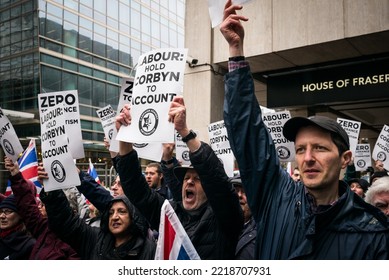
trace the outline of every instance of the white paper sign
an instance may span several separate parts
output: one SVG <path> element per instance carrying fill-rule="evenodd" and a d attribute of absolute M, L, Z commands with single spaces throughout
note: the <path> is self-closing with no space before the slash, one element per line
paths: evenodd
<path fill-rule="evenodd" d="M 19 156 L 24 150 L 12 125 L 8 118 L 5 114 L 1 108 L 0 109 L 0 142 L 4 152 L 6 156 L 10 158 L 15 162 L 18 158 Z"/>
<path fill-rule="evenodd" d="M 113 109 L 111 105 L 108 105 L 103 108 L 95 111 L 100 119 L 104 133 L 105 136 L 109 143 L 113 139 L 113 135 L 115 130 L 115 125 L 116 113 Z"/>
<path fill-rule="evenodd" d="M 176 157 L 179 162 L 184 166 L 190 166 L 191 164 L 189 156 L 189 149 L 186 144 L 182 140 L 182 138 L 179 133 L 175 130 L 175 141 Z"/>
<path fill-rule="evenodd" d="M 290 111 L 281 111 L 280 112 L 270 113 L 263 114 L 263 120 L 268 129 L 271 136 L 273 140 L 278 156 L 281 162 L 293 162 L 295 159 L 295 155 L 294 142 L 291 142 L 284 137 L 283 132 L 283 127 L 287 120 L 291 118 Z"/>
<path fill-rule="evenodd" d="M 364 171 L 370 166 L 372 166 L 371 158 L 370 145 L 371 144 L 357 144 L 354 159 L 354 163 L 356 171 Z"/>
<path fill-rule="evenodd" d="M 84 150 L 82 138 L 81 125 L 80 119 L 79 108 L 78 94 L 77 90 L 72 90 L 68 91 L 62 91 L 58 92 L 42 93 L 38 94 L 38 98 L 39 110 L 40 114 L 53 107 L 58 104 L 62 104 L 65 112 L 65 122 L 66 128 L 69 138 L 69 145 L 73 158 L 76 159 L 84 158 Z"/>
<path fill-rule="evenodd" d="M 389 170 L 389 127 L 388 125 L 384 125 L 378 138 L 374 148 L 373 150 L 372 157 L 374 160 L 378 160 L 382 161 L 386 170 Z"/>
<path fill-rule="evenodd" d="M 226 3 L 226 0 L 208 0 L 208 2 L 209 12 L 212 24 L 212 28 L 213 28 L 219 25 L 223 21 L 223 17 L 224 7 Z M 241 5 L 250 1 L 252 0 L 233 0 L 232 3 L 237 5 Z"/>
<path fill-rule="evenodd" d="M 358 140 L 361 126 L 361 122 L 354 121 L 346 119 L 341 118 L 337 118 L 337 122 L 341 125 L 348 135 L 349 136 L 350 148 L 351 152 L 352 150 L 353 155 L 355 155 L 356 149 L 357 143 L 358 145 Z"/>
<path fill-rule="evenodd" d="M 64 106 L 60 103 L 52 107 L 51 106 L 44 112 L 40 112 L 41 141 L 42 157 L 43 165 L 48 175 L 49 179 L 44 180 L 45 191 L 49 191 L 66 188 L 79 185 L 80 181 L 79 177 L 70 149 L 70 143 L 68 143 L 67 126 L 65 125 L 66 121 L 66 115 Z"/>
<path fill-rule="evenodd" d="M 208 126 L 208 130 L 211 148 L 212 148 L 217 156 L 223 164 L 225 171 L 228 177 L 233 177 L 234 165 L 234 157 L 227 134 L 227 131 L 223 120 L 218 122 L 212 123 Z"/>
<path fill-rule="evenodd" d="M 133 91 L 134 82 L 134 78 L 132 77 L 128 77 L 126 78 L 122 78 L 120 95 L 119 97 L 119 101 L 117 109 L 117 113 L 116 116 L 118 115 L 125 104 L 131 104 Z M 120 141 L 116 140 L 118 131 L 117 133 L 116 127 L 113 132 L 112 139 L 110 142 L 109 152 L 110 151 L 118 153 L 119 151 L 119 142 Z"/>
<path fill-rule="evenodd" d="M 139 158 L 141 158 L 153 161 L 160 162 L 163 152 L 163 147 L 162 143 L 154 142 L 150 143 L 133 143 L 133 147 L 137 152 Z"/>
<path fill-rule="evenodd" d="M 168 121 L 168 114 L 171 102 L 176 95 L 182 95 L 183 89 L 184 73 L 187 53 L 187 49 L 169 49 L 159 49 L 151 51 L 143 55 L 139 59 L 134 84 L 131 108 L 131 113 L 132 121 L 131 125 L 121 127 L 116 138 L 118 140 L 134 143 L 148 143 L 152 142 L 171 143 L 174 141 L 174 125 Z"/>

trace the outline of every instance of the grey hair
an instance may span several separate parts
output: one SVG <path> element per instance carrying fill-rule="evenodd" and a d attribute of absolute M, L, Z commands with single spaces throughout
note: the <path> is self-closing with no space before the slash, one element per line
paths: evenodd
<path fill-rule="evenodd" d="M 372 204 L 375 196 L 380 193 L 389 193 L 389 176 L 385 176 L 378 179 L 369 187 L 365 195 L 365 201 L 368 203 Z"/>

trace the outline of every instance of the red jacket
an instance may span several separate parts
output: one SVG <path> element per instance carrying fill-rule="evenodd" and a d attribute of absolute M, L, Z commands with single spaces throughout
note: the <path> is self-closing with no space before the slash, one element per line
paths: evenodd
<path fill-rule="evenodd" d="M 36 192 L 35 186 L 30 180 L 25 180 L 20 172 L 18 174 L 10 177 L 12 191 L 15 196 L 17 206 L 19 215 L 21 216 L 27 228 L 36 240 L 35 246 L 33 248 L 29 259 L 44 260 L 53 260 L 58 259 L 62 260 L 73 259 L 79 259 L 79 257 L 75 251 L 66 243 L 65 243 L 54 234 L 48 227 L 48 220 L 41 215 L 35 196 Z"/>

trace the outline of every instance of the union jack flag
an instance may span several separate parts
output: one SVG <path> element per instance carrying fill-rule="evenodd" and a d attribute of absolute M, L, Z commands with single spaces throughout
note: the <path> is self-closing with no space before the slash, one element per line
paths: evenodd
<path fill-rule="evenodd" d="M 160 221 L 159 234 L 155 256 L 155 260 L 199 260 L 200 258 L 198 254 L 186 232 L 176 214 L 170 203 L 166 199 L 161 209 L 161 216 Z"/>
<path fill-rule="evenodd" d="M 27 148 L 18 160 L 19 169 L 23 176 L 26 180 L 28 179 L 34 183 L 36 187 L 38 195 L 42 189 L 42 186 L 38 180 L 38 162 L 36 150 L 35 140 L 31 139 L 29 144 Z M 5 195 L 7 196 L 11 194 L 12 192 L 10 181 L 8 181 L 7 189 L 6 190 Z"/>
<path fill-rule="evenodd" d="M 102 184 L 101 183 L 96 170 L 93 165 L 90 158 L 89 159 L 89 167 L 87 172 L 91 177 L 95 179 L 95 180 L 98 184 Z"/>

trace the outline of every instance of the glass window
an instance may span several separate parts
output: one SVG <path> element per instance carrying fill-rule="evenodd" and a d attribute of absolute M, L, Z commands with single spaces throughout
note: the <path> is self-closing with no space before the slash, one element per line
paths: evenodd
<path fill-rule="evenodd" d="M 83 74 L 90 75 L 91 77 L 92 73 L 92 69 L 90 67 L 82 66 L 84 65 L 79 65 L 79 72 Z"/>
<path fill-rule="evenodd" d="M 28 12 L 33 11 L 33 1 L 28 1 L 22 4 L 22 12 L 24 13 Z"/>
<path fill-rule="evenodd" d="M 113 107 L 114 105 L 116 109 L 115 110 L 117 109 L 117 106 L 119 102 L 120 87 L 108 84 L 107 85 L 107 103 L 111 105 Z"/>
<path fill-rule="evenodd" d="M 80 32 L 78 42 L 78 47 L 83 50 L 87 51 L 92 52 L 92 39 L 91 41 L 92 36 L 92 32 L 88 30 L 84 29 L 80 27 Z"/>
<path fill-rule="evenodd" d="M 109 9 L 107 6 L 107 15 L 112 18 L 117 19 L 118 17 L 118 11 L 119 5 L 117 0 L 109 0 Z"/>
<path fill-rule="evenodd" d="M 63 68 L 73 71 L 77 71 L 77 64 L 66 60 L 63 60 Z"/>
<path fill-rule="evenodd" d="M 77 26 L 78 24 L 78 16 L 75 14 L 69 11 L 65 10 L 64 11 L 64 20 L 74 24 Z M 74 29 L 77 30 L 77 27 Z"/>
<path fill-rule="evenodd" d="M 119 77 L 111 74 L 107 74 L 107 81 L 114 83 L 120 84 L 119 83 Z M 107 90 L 109 93 L 108 87 Z"/>
<path fill-rule="evenodd" d="M 142 34 L 150 35 L 151 33 L 151 21 L 150 17 L 142 14 L 141 18 L 142 22 L 141 21 L 142 26 L 141 31 L 142 29 Z"/>
<path fill-rule="evenodd" d="M 46 37 L 57 41 L 61 41 L 62 39 L 62 26 L 54 21 L 55 18 L 49 15 L 47 15 L 46 26 Z"/>
<path fill-rule="evenodd" d="M 20 17 L 12 20 L 11 19 L 10 26 L 11 40 L 11 44 L 21 41 L 21 19 Z"/>
<path fill-rule="evenodd" d="M 83 104 L 90 105 L 91 105 L 92 97 L 92 79 L 86 77 L 80 76 L 78 78 L 78 92 L 79 102 Z M 80 65 L 80 69 L 81 71 L 81 67 Z"/>
<path fill-rule="evenodd" d="M 93 71 L 93 76 L 97 78 L 105 80 L 106 78 L 106 73 L 95 69 Z"/>
<path fill-rule="evenodd" d="M 78 11 L 78 1 L 72 0 L 68 0 L 64 1 L 64 6 L 65 6 L 76 11 Z"/>
<path fill-rule="evenodd" d="M 72 73 L 64 72 L 63 73 L 62 77 L 63 81 L 63 90 L 73 90 L 77 89 L 77 75 Z"/>
<path fill-rule="evenodd" d="M 101 12 L 94 11 L 94 20 L 95 20 L 101 23 L 105 24 L 106 22 L 106 18 L 105 14 L 99 13 Z M 98 2 L 100 1 L 95 1 Z"/>
<path fill-rule="evenodd" d="M 42 65 L 42 90 L 43 92 L 47 92 L 60 91 L 61 89 L 61 71 L 53 68 Z"/>
<path fill-rule="evenodd" d="M 106 28 L 103 26 L 99 24 L 95 23 L 94 24 L 94 34 L 106 35 Z M 103 40 L 104 42 L 105 44 L 105 40 Z"/>
<path fill-rule="evenodd" d="M 62 53 L 62 46 L 60 45 L 49 41 L 41 40 L 42 43 L 43 41 L 43 46 L 48 49 L 56 52 Z"/>
<path fill-rule="evenodd" d="M 101 56 L 105 57 L 106 55 L 106 41 L 105 43 L 106 38 L 103 36 L 99 36 L 101 35 L 94 34 L 93 49 L 93 53 L 94 53 Z"/>
<path fill-rule="evenodd" d="M 128 5 L 121 3 L 119 3 L 119 21 L 123 23 L 129 24 L 130 20 L 130 7 Z"/>
<path fill-rule="evenodd" d="M 92 130 L 93 124 L 92 126 L 92 121 L 82 120 L 81 121 L 81 128 L 83 129 Z"/>
<path fill-rule="evenodd" d="M 78 58 L 81 60 L 88 62 L 92 62 L 92 56 L 90 54 L 79 51 L 78 54 Z"/>
<path fill-rule="evenodd" d="M 107 17 L 107 25 L 115 29 L 118 29 L 118 23 L 117 19 L 114 19 Z"/>
<path fill-rule="evenodd" d="M 80 14 L 87 16 L 92 18 L 93 16 L 93 10 L 90 8 L 91 6 L 88 7 L 80 4 L 79 11 L 80 9 Z"/>
<path fill-rule="evenodd" d="M 101 0 L 97 1 L 93 1 L 94 3 L 94 9 L 99 12 L 105 14 L 106 12 L 106 0 Z M 110 0 L 109 2 L 111 2 Z"/>
<path fill-rule="evenodd" d="M 21 5 L 18 5 L 11 8 L 11 18 L 20 16 L 21 14 Z"/>
<path fill-rule="evenodd" d="M 92 103 L 93 106 L 102 107 L 106 106 L 105 105 L 104 100 L 105 102 L 105 88 L 106 84 L 104 82 L 96 81 L 98 80 L 93 80 L 93 85 L 92 90 L 93 94 Z"/>
<path fill-rule="evenodd" d="M 135 29 L 140 30 L 141 26 L 140 25 L 140 12 L 132 8 L 131 11 L 131 25 L 132 29 Z"/>
<path fill-rule="evenodd" d="M 50 14 L 57 18 L 57 23 L 58 21 L 58 19 L 60 19 L 59 24 L 62 20 L 63 16 L 63 10 L 55 5 L 52 4 L 48 2 L 46 2 L 47 4 L 47 11 L 46 9 L 47 14 Z"/>
<path fill-rule="evenodd" d="M 0 14 L 0 21 L 2 22 L 7 20 L 10 19 L 10 9 L 7 9 L 3 11 Z"/>
<path fill-rule="evenodd" d="M 107 62 L 107 68 L 115 71 L 118 71 L 119 67 L 118 64 L 110 62 Z"/>
<path fill-rule="evenodd" d="M 41 54 L 41 61 L 48 64 L 55 66 L 62 67 L 61 59 L 45 54 Z"/>
<path fill-rule="evenodd" d="M 99 57 L 93 57 L 93 64 L 100 65 L 98 66 L 106 67 L 106 60 L 98 58 Z"/>

